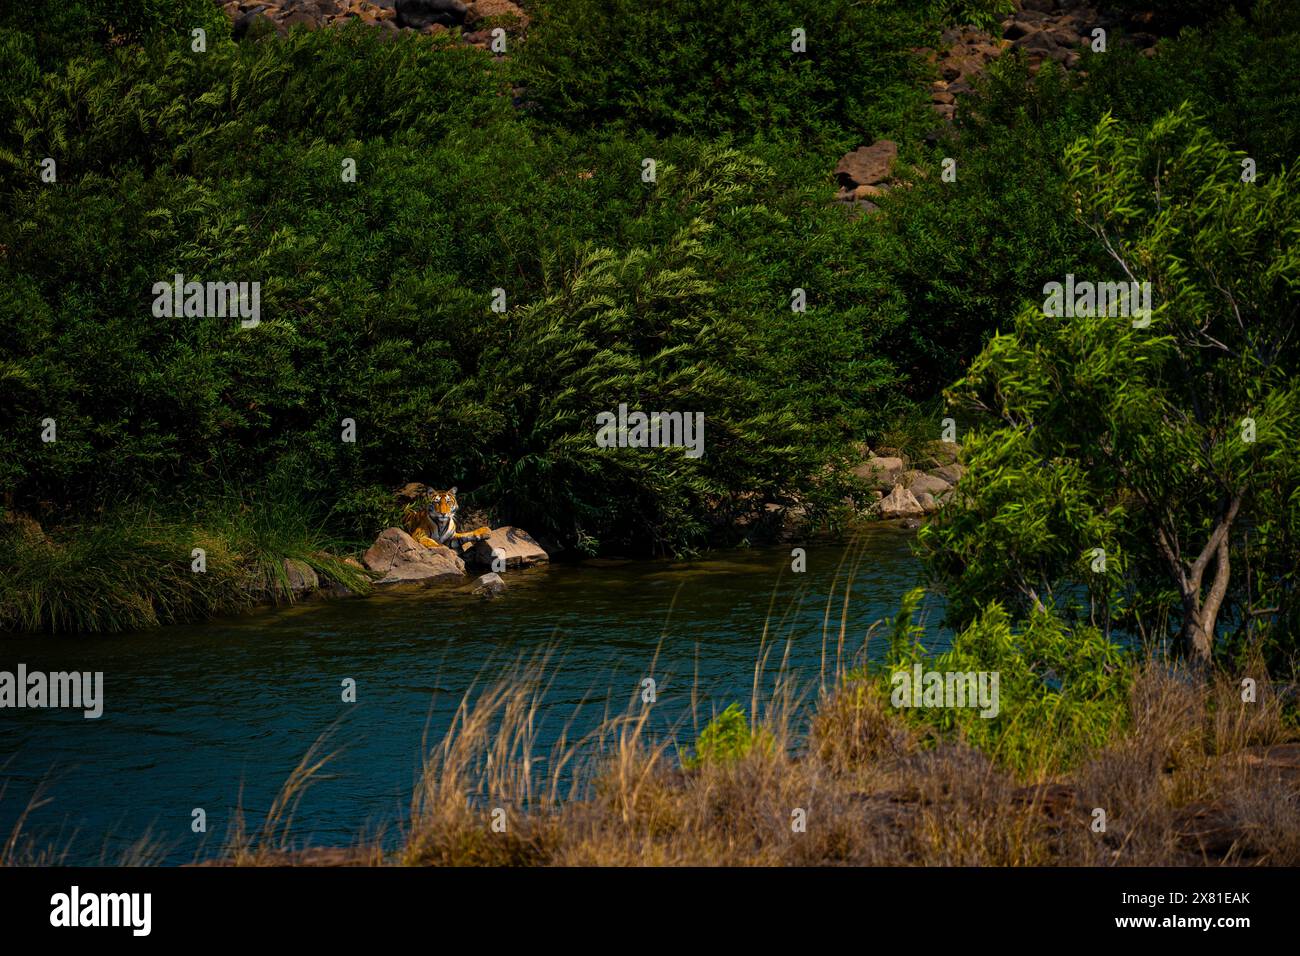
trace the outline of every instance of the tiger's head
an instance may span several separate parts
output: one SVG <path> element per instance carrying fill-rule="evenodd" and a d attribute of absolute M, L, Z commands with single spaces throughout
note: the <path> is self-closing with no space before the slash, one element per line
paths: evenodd
<path fill-rule="evenodd" d="M 453 487 L 448 490 L 438 490 L 430 489 L 427 493 L 427 511 L 430 519 L 439 529 L 446 528 L 453 520 L 458 510 L 457 487 Z"/>

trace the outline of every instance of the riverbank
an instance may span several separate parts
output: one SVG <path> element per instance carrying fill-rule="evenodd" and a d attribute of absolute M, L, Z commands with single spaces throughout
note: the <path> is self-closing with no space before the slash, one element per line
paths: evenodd
<path fill-rule="evenodd" d="M 481 540 L 433 550 L 416 545 L 400 524 L 414 484 L 394 492 L 372 542 L 344 539 L 327 531 L 327 519 L 282 485 L 186 506 L 127 507 L 99 515 L 96 522 L 67 524 L 50 533 L 30 517 L 0 508 L 0 632 L 108 633 L 226 616 L 262 605 L 289 605 L 308 600 L 365 596 L 388 587 L 432 587 L 492 598 L 508 591 L 508 571 L 550 561 L 550 552 L 524 529 L 492 523 L 489 513 L 468 513 L 460 520 L 462 529 L 491 523 L 491 533 Z M 714 546 L 796 544 L 827 535 L 845 542 L 866 523 L 889 520 L 911 531 L 953 499 L 963 469 L 955 442 L 933 441 L 918 445 L 912 458 L 900 449 L 858 447 L 859 460 L 834 480 L 853 489 L 831 513 L 816 513 L 795 496 L 731 508 L 731 522 L 715 528 Z"/>
<path fill-rule="evenodd" d="M 1048 753 L 1050 729 L 1029 724 L 1007 726 L 1000 747 L 976 747 L 941 729 L 933 715 L 911 720 L 891 705 L 887 674 L 850 671 L 829 683 L 812 708 L 802 708 L 779 673 L 752 707 L 758 717 L 721 718 L 699 732 L 665 730 L 654 714 L 658 705 L 638 699 L 622 714 L 605 718 L 593 732 L 543 744 L 535 729 L 549 677 L 546 666 L 518 666 L 456 708 L 453 723 L 422 753 L 408 812 L 392 827 L 372 825 L 323 843 L 293 809 L 313 806 L 311 794 L 334 776 L 347 736 L 331 735 L 312 746 L 263 810 L 242 804 L 231 813 L 206 812 L 212 836 L 196 836 L 195 863 L 223 866 L 625 866 L 629 865 L 1120 866 L 1293 866 L 1300 862 L 1300 752 L 1295 723 L 1268 682 L 1248 706 L 1235 675 L 1219 674 L 1208 684 L 1189 683 L 1160 664 L 1136 669 L 1121 722 L 1105 741 L 1058 765 L 1016 770 L 1006 765 L 1005 752 L 1027 745 Z M 0 865 L 58 861 L 69 849 L 43 845 L 17 830 Z M 162 863 L 165 847 L 157 836 L 141 835 L 123 853 L 137 863 Z"/>

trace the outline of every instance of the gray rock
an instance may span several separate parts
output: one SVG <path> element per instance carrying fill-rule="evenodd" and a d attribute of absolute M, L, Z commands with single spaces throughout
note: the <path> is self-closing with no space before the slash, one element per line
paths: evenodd
<path fill-rule="evenodd" d="M 915 497 L 906 489 L 899 485 L 895 485 L 891 493 L 879 502 L 879 510 L 882 518 L 889 519 L 919 517 L 926 513 Z"/>
<path fill-rule="evenodd" d="M 426 548 L 416 542 L 402 529 L 390 528 L 382 532 L 362 559 L 365 566 L 382 577 L 375 583 L 380 586 L 402 584 L 426 584 L 463 581 L 465 574 L 464 562 L 448 548 Z"/>
<path fill-rule="evenodd" d="M 477 596 L 489 599 L 497 597 L 508 589 L 506 583 L 498 573 L 490 572 L 477 577 L 469 586 L 471 592 Z"/>
<path fill-rule="evenodd" d="M 278 24 L 262 11 L 268 8 L 262 7 L 246 11 L 234 20 L 231 29 L 232 38 L 236 40 L 247 38 L 255 39 L 268 34 L 276 34 L 283 35 L 287 32 L 286 28 Z"/>
<path fill-rule="evenodd" d="M 491 530 L 487 536 L 474 542 L 466 552 L 474 566 L 498 570 L 493 565 L 494 557 L 498 555 L 504 559 L 504 569 L 510 569 L 549 561 L 549 555 L 526 531 L 510 526 L 504 526 Z"/>
<path fill-rule="evenodd" d="M 934 470 L 933 474 L 947 482 L 951 485 L 955 485 L 966 472 L 966 467 L 958 463 L 952 463 L 941 467 Z"/>
<path fill-rule="evenodd" d="M 941 477 L 931 474 L 923 474 L 907 485 L 909 491 L 920 500 L 921 494 L 932 495 L 939 495 L 951 489 L 951 483 Z"/>
<path fill-rule="evenodd" d="M 289 590 L 296 595 L 316 591 L 321 585 L 316 571 L 309 565 L 302 561 L 294 559 L 285 559 L 283 563 L 287 577 Z"/>
<path fill-rule="evenodd" d="M 854 467 L 851 472 L 857 477 L 873 483 L 882 490 L 891 489 L 896 483 L 898 474 L 903 470 L 904 464 L 902 458 L 892 457 L 874 457 Z"/>

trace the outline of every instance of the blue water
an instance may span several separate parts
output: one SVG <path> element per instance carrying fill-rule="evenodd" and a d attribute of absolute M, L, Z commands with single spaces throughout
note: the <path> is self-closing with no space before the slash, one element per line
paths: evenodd
<path fill-rule="evenodd" d="M 344 845 L 379 831 L 392 832 L 406 810 L 421 763 L 422 740 L 439 741 L 463 696 L 508 674 L 513 664 L 550 652 L 537 748 L 544 753 L 564 727 L 576 738 L 637 699 L 646 676 L 658 681 L 651 730 L 691 743 L 699 725 L 734 700 L 748 708 L 768 622 L 769 676 L 785 654 L 812 699 L 820 679 L 834 674 L 842 613 L 847 613 L 842 664 L 861 652 L 872 624 L 896 614 L 899 598 L 921 580 L 908 532 L 877 525 L 853 543 L 809 544 L 806 573 L 791 573 L 791 548 L 715 552 L 699 562 L 589 562 L 506 573 L 511 590 L 495 601 L 430 590 L 266 609 L 234 619 L 105 637 L 59 638 L 8 635 L 0 639 L 0 670 L 103 671 L 104 715 L 96 721 L 67 710 L 0 709 L 0 843 L 5 840 L 40 785 L 49 803 L 34 809 L 22 828 L 32 841 L 70 864 L 116 863 L 130 844 L 147 835 L 170 864 L 212 855 L 222 843 L 237 806 L 255 826 L 294 766 L 322 733 L 333 728 L 327 750 L 342 750 L 302 800 L 292 828 L 297 844 Z M 198 806 L 207 812 L 207 834 L 191 832 L 191 811 Z M 356 680 L 357 702 L 342 702 L 343 679 Z M 939 604 L 926 605 L 930 621 L 942 618 Z M 947 637 L 933 625 L 929 632 L 937 645 Z"/>

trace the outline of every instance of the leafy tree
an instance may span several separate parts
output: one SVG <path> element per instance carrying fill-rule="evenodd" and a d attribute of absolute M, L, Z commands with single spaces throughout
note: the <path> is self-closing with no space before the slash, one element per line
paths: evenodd
<path fill-rule="evenodd" d="M 1053 603 L 1066 606 L 1086 595 L 1090 612 L 1150 634 L 1162 603 L 1178 602 L 1182 651 L 1198 665 L 1209 662 L 1222 620 L 1257 632 L 1273 621 L 1284 636 L 1295 624 L 1295 560 L 1300 522 L 1300 387 L 1297 383 L 1297 287 L 1300 283 L 1300 183 L 1294 170 L 1262 169 L 1254 182 L 1243 181 L 1243 156 L 1214 139 L 1186 106 L 1133 133 L 1108 115 L 1066 151 L 1066 168 L 1077 215 L 1112 262 L 1114 274 L 1095 281 L 1151 282 L 1153 308 L 1148 327 L 1130 316 L 1084 315 L 1052 318 L 1040 305 L 1025 305 L 1011 330 L 993 339 L 949 395 L 990 417 L 966 445 L 970 473 L 962 483 L 961 505 L 925 530 L 922 540 L 929 568 L 950 589 L 952 616 L 969 621 L 982 601 L 1001 596 L 1030 607 Z"/>

